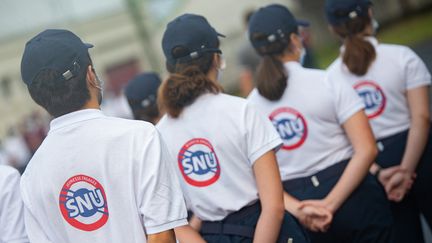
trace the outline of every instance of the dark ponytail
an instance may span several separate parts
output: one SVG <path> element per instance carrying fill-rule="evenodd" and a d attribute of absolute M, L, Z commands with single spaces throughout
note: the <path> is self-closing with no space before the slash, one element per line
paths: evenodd
<path fill-rule="evenodd" d="M 158 101 L 160 109 L 166 111 L 168 115 L 175 118 L 179 117 L 184 108 L 190 105 L 201 95 L 205 93 L 218 93 L 222 91 L 222 87 L 218 84 L 208 78 L 207 74 L 213 64 L 213 60 L 214 52 L 209 52 L 207 53 L 203 53 L 202 56 L 186 63 L 182 63 L 174 65 L 167 63 L 167 68 L 171 75 L 162 83 L 160 89 L 159 87 Z M 172 52 L 184 52 L 183 48 L 179 47 Z"/>
<path fill-rule="evenodd" d="M 257 87 L 258 91 L 261 95 L 269 100 L 274 101 L 279 100 L 282 96 L 287 86 L 288 75 L 284 67 L 283 63 L 279 59 L 279 55 L 280 57 L 289 45 L 289 35 L 283 39 L 279 39 L 272 43 L 255 49 L 262 57 L 256 73 L 256 79 Z M 252 41 L 260 41 L 268 36 L 260 33 L 254 33 L 252 36 Z"/>
<path fill-rule="evenodd" d="M 367 26 L 371 24 L 371 18 L 368 16 L 364 16 L 355 18 L 339 26 L 333 26 L 333 30 L 341 37 L 344 39 L 344 43 L 345 49 L 343 52 L 342 57 L 343 63 L 346 65 L 350 72 L 358 76 L 362 76 L 366 74 L 370 66 L 376 57 L 376 52 L 374 47 L 371 43 L 364 39 L 364 35 L 361 34 L 365 31 Z"/>

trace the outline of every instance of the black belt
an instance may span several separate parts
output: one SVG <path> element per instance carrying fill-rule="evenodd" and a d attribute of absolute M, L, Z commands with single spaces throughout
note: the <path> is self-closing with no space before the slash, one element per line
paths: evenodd
<path fill-rule="evenodd" d="M 249 206 L 247 206 L 241 209 L 240 210 L 229 215 L 221 221 L 203 221 L 200 232 L 203 234 L 216 234 L 233 235 L 245 237 L 250 238 L 254 237 L 255 230 L 255 226 L 239 225 L 234 222 L 240 220 L 241 220 L 250 215 L 258 211 L 261 211 L 261 206 L 259 201 Z"/>
<path fill-rule="evenodd" d="M 289 192 L 297 189 L 311 186 L 318 187 L 320 182 L 333 178 L 342 174 L 350 159 L 346 159 L 331 166 L 325 169 L 324 169 L 313 175 L 305 177 L 293 179 L 284 181 L 283 184 L 284 190 Z"/>

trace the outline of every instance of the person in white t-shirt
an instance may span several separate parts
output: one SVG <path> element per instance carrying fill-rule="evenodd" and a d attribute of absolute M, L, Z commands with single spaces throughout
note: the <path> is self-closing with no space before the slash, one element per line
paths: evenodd
<path fill-rule="evenodd" d="M 432 167 L 432 138 L 430 130 L 429 89 L 431 82 L 431 76 L 422 60 L 409 48 L 404 46 L 379 43 L 374 36 L 376 26 L 369 0 L 327 0 L 326 5 L 326 12 L 329 23 L 333 32 L 343 40 L 341 54 L 328 69 L 329 75 L 332 80 L 340 80 L 353 86 L 363 101 L 366 107 L 366 112 L 380 151 L 376 159 L 376 163 L 371 168 L 371 172 L 375 174 L 386 190 L 392 209 L 395 220 L 395 242 L 424 242 L 419 214 L 423 214 L 430 227 L 432 226 L 432 179 L 431 175 Z M 412 184 L 414 177 L 416 181 Z"/>
<path fill-rule="evenodd" d="M 168 24 L 163 36 L 162 45 L 166 60 L 166 65 L 170 75 L 160 86 L 158 98 L 160 104 L 167 113 L 156 126 L 165 140 L 171 153 L 177 157 L 177 170 L 185 196 L 187 206 L 202 222 L 200 233 L 207 242 L 286 242 L 292 240 L 296 242 L 308 242 L 301 227 L 287 213 L 284 216 L 282 186 L 274 153 L 280 146 L 282 142 L 269 121 L 242 98 L 222 94 L 218 79 L 225 64 L 219 48 L 219 36 L 223 36 L 215 31 L 203 16 L 192 14 L 184 14 L 174 19 Z"/>
<path fill-rule="evenodd" d="M 0 165 L 0 243 L 22 243 L 29 242 L 26 232 L 24 223 L 23 204 L 21 199 L 19 187 L 20 179 L 20 175 L 18 171 L 10 166 Z"/>
<path fill-rule="evenodd" d="M 32 158 L 21 180 L 21 192 L 25 208 L 25 222 L 30 242 L 92 242 L 137 242 L 158 242 L 175 243 L 173 228 L 187 226 L 187 214 L 184 199 L 166 147 L 155 127 L 149 123 L 105 116 L 100 110 L 100 104 L 102 99 L 100 81 L 95 72 L 87 49 L 93 46 L 83 43 L 79 37 L 68 30 L 44 30 L 27 42 L 21 64 L 21 75 L 34 101 L 48 111 L 54 118 L 50 124 L 49 133 Z"/>
<path fill-rule="evenodd" d="M 257 88 L 248 96 L 248 101 L 258 106 L 270 119 L 284 142 L 281 150 L 276 153 L 285 190 L 285 209 L 298 218 L 309 230 L 312 242 L 392 242 L 389 238 L 392 224 L 390 209 L 383 190 L 372 175 L 368 174 L 368 170 L 377 152 L 372 133 L 363 109 L 364 105 L 351 86 L 343 82 L 327 79 L 325 71 L 303 68 L 299 62 L 304 51 L 301 39 L 298 33 L 298 22 L 284 5 L 274 4 L 259 9 L 251 18 L 249 26 L 249 37 L 256 51 L 263 57 L 257 72 Z M 312 224 L 298 215 L 298 210 L 306 205 L 314 205 L 330 212 L 330 216 L 311 218 Z"/>

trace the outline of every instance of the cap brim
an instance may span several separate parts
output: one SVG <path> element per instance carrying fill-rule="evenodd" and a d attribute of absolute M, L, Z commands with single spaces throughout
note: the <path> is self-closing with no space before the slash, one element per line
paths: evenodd
<path fill-rule="evenodd" d="M 83 44 L 88 48 L 92 48 L 95 46 L 93 44 L 85 43 Z"/>
<path fill-rule="evenodd" d="M 296 21 L 298 26 L 303 27 L 308 27 L 310 26 L 310 22 L 309 22 L 305 20 L 301 20 L 297 19 Z"/>
<path fill-rule="evenodd" d="M 217 35 L 220 37 L 226 38 L 226 36 L 217 32 Z"/>

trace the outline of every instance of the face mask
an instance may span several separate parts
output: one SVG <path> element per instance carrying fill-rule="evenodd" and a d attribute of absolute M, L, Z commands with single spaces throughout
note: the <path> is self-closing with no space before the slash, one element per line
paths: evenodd
<path fill-rule="evenodd" d="M 373 33 L 375 36 L 379 27 L 379 25 L 378 21 L 374 18 L 372 20 Z"/>
<path fill-rule="evenodd" d="M 96 87 L 99 91 L 98 100 L 99 105 L 101 105 L 103 97 L 103 90 L 104 82 L 100 80 L 97 74 L 95 74 L 96 78 L 98 82 L 98 85 L 94 87 Z"/>
<path fill-rule="evenodd" d="M 226 66 L 226 62 L 224 57 L 222 54 L 218 56 L 220 56 L 220 65 L 218 69 L 217 80 L 220 80 L 222 76 L 224 69 L 225 71 Z"/>
<path fill-rule="evenodd" d="M 304 65 L 305 59 L 307 52 L 306 54 L 306 49 L 303 47 L 301 47 L 300 52 L 300 56 L 299 61 L 301 65 Z"/>

